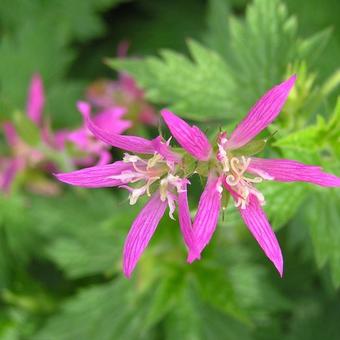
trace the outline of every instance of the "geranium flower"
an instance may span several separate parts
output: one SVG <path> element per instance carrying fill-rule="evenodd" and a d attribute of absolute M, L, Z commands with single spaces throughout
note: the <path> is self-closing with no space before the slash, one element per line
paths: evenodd
<path fill-rule="evenodd" d="M 216 228 L 222 203 L 222 196 L 223 192 L 229 193 L 233 198 L 243 220 L 251 233 L 267 256 L 274 264 L 282 277 L 283 271 L 283 260 L 280 246 L 261 206 L 265 204 L 265 200 L 261 192 L 255 187 L 256 183 L 266 180 L 273 180 L 283 182 L 302 181 L 326 187 L 340 187 L 340 178 L 322 171 L 321 167 L 308 165 L 293 160 L 279 159 L 264 159 L 247 156 L 246 149 L 252 144 L 248 144 L 278 116 L 297 77 L 293 75 L 287 80 L 269 90 L 251 109 L 248 114 L 236 128 L 229 137 L 226 132 L 220 132 L 215 147 L 213 148 L 204 133 L 196 127 L 191 127 L 184 121 L 168 110 L 163 110 L 161 113 L 173 136 L 184 149 L 200 162 L 207 162 L 209 171 L 207 183 L 200 199 L 197 212 L 193 224 L 193 231 L 198 252 L 199 255 L 209 242 Z"/>
<path fill-rule="evenodd" d="M 84 119 L 83 125 L 77 129 L 69 131 L 62 131 L 61 136 L 62 144 L 64 148 L 66 143 L 71 143 L 81 155 L 78 157 L 74 156 L 73 159 L 74 163 L 78 166 L 89 166 L 95 164 L 97 158 L 98 160 L 97 165 L 102 165 L 107 164 L 111 161 L 110 146 L 95 138 L 94 137 L 87 127 Z M 120 134 L 127 130 L 131 126 L 131 122 L 121 118 L 127 113 L 125 108 L 114 106 L 94 114 L 93 120 L 96 125 L 102 129 L 115 134 Z M 83 116 L 90 115 L 91 108 L 90 105 L 83 105 L 77 105 L 78 109 Z"/>
<path fill-rule="evenodd" d="M 91 105 L 100 110 L 106 110 L 116 106 L 125 108 L 127 116 L 131 123 L 131 127 L 133 127 L 134 123 L 139 123 L 151 125 L 157 125 L 158 119 L 155 110 L 145 99 L 144 91 L 139 87 L 133 77 L 123 72 L 118 72 L 118 80 L 98 80 L 91 85 L 87 91 L 87 99 Z M 128 41 L 123 41 L 118 46 L 118 52 L 117 54 L 119 58 L 126 58 L 129 45 Z"/>
<path fill-rule="evenodd" d="M 70 143 L 71 151 L 66 156 L 70 166 L 88 165 L 99 164 L 106 164 L 110 162 L 111 156 L 108 145 L 94 138 L 85 125 L 75 130 L 60 130 L 55 132 L 51 131 L 48 121 L 43 117 L 43 113 L 45 98 L 43 84 L 40 75 L 35 74 L 32 78 L 29 88 L 26 109 L 26 115 L 37 128 L 41 138 L 38 145 L 32 146 L 25 141 L 16 130 L 13 124 L 9 122 L 3 123 L 3 128 L 6 140 L 11 149 L 11 157 L 1 158 L 0 175 L 0 187 L 3 191 L 10 192 L 11 185 L 17 174 L 24 171 L 29 168 L 35 168 L 44 165 L 44 170 L 54 171 L 59 167 L 55 160 L 51 155 L 61 152 L 66 153 L 66 145 Z M 97 112 L 94 116 L 95 121 L 99 126 L 103 126 L 108 131 L 115 133 L 121 133 L 130 127 L 131 123 L 121 118 L 125 113 L 125 109 L 118 107 L 111 107 L 113 108 Z M 30 183 L 33 190 L 39 187 L 36 192 L 44 193 L 44 186 L 47 190 L 47 194 L 53 192 L 52 185 L 45 182 L 43 185 Z"/>
<path fill-rule="evenodd" d="M 123 254 L 123 270 L 126 277 L 130 276 L 143 252 L 148 244 L 168 205 L 170 218 L 173 218 L 176 201 L 178 206 L 179 221 L 184 240 L 191 256 L 198 257 L 192 237 L 192 229 L 187 197 L 187 186 L 189 182 L 183 174 L 182 163 L 182 157 L 177 153 L 173 152 L 169 146 L 169 141 L 165 142 L 160 136 L 153 140 L 148 140 L 140 137 L 115 134 L 100 128 L 91 118 L 89 114 L 90 109 L 88 103 L 80 102 L 78 106 L 86 118 L 88 128 L 97 138 L 103 142 L 131 153 L 126 153 L 122 161 L 118 161 L 111 164 L 91 167 L 72 172 L 55 175 L 61 181 L 73 185 L 90 188 L 115 187 L 126 189 L 129 193 L 130 204 L 135 204 L 139 197 L 145 195 L 151 197 L 133 223 L 125 242 Z"/>

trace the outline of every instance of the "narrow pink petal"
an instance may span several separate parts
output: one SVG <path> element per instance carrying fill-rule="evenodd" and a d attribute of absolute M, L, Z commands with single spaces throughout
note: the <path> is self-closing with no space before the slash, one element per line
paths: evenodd
<path fill-rule="evenodd" d="M 8 145 L 13 146 L 14 146 L 18 143 L 19 139 L 19 137 L 13 124 L 9 122 L 7 122 L 3 124 L 4 134 L 7 141 Z"/>
<path fill-rule="evenodd" d="M 247 171 L 260 174 L 263 172 L 273 178 L 273 180 L 284 182 L 290 182 L 297 181 L 308 182 L 325 187 L 340 187 L 340 178 L 334 175 L 322 171 L 321 167 L 303 164 L 297 161 L 284 159 L 271 159 L 251 158 L 251 161 Z"/>
<path fill-rule="evenodd" d="M 113 133 L 108 132 L 98 127 L 93 121 L 90 116 L 90 107 L 88 103 L 82 102 L 78 102 L 78 109 L 83 115 L 86 121 L 87 126 L 94 135 L 96 137 L 105 143 L 124 150 L 137 153 L 153 154 L 155 151 L 152 141 L 145 139 L 141 137 L 121 135 Z"/>
<path fill-rule="evenodd" d="M 12 184 L 18 172 L 22 168 L 23 164 L 21 160 L 19 159 L 12 159 L 8 160 L 1 160 L 1 162 L 5 162 L 5 165 L 3 171 L 0 175 L 0 190 L 6 193 L 10 191 Z M 2 168 L 2 163 L 1 166 Z"/>
<path fill-rule="evenodd" d="M 126 112 L 126 108 L 116 107 L 112 107 L 96 114 L 94 118 L 92 119 L 94 123 L 100 128 L 110 133 L 121 134 L 133 125 L 130 121 L 120 119 Z"/>
<path fill-rule="evenodd" d="M 180 162 L 181 158 L 182 157 L 178 154 L 172 151 L 170 147 L 167 142 L 165 142 L 161 139 L 163 138 L 159 136 L 152 140 L 152 142 L 154 147 L 156 152 L 157 152 L 161 155 L 168 161 L 177 163 Z"/>
<path fill-rule="evenodd" d="M 183 181 L 183 186 L 182 190 L 178 194 L 178 210 L 179 222 L 182 234 L 189 253 L 187 260 L 190 263 L 196 259 L 200 259 L 200 254 L 197 248 L 192 226 L 189 207 L 188 203 L 187 190 L 187 185 L 186 181 Z"/>
<path fill-rule="evenodd" d="M 159 193 L 157 191 L 151 198 L 141 211 L 133 223 L 125 242 L 123 254 L 123 270 L 126 277 L 130 277 L 138 261 L 148 244 L 165 212 L 167 205 L 167 201 L 161 201 Z"/>
<path fill-rule="evenodd" d="M 112 157 L 110 152 L 107 150 L 103 150 L 99 152 L 99 159 L 97 165 L 97 166 L 101 166 L 106 165 L 110 162 L 111 162 Z"/>
<path fill-rule="evenodd" d="M 57 179 L 63 182 L 71 185 L 90 188 L 94 188 L 109 187 L 119 186 L 123 184 L 122 180 L 110 178 L 113 176 L 121 174 L 124 171 L 133 170 L 133 168 L 130 164 L 120 161 L 115 162 L 115 163 L 98 166 L 91 167 L 67 173 L 60 173 L 55 175 Z"/>
<path fill-rule="evenodd" d="M 275 235 L 268 221 L 266 216 L 261 207 L 257 199 L 253 194 L 250 197 L 248 206 L 244 209 L 240 208 L 239 209 L 240 214 L 248 228 L 268 258 L 271 260 L 282 277 L 283 273 L 283 259 L 280 247 Z"/>
<path fill-rule="evenodd" d="M 296 80 L 296 75 L 293 75 L 287 80 L 275 86 L 266 93 L 251 109 L 246 117 L 241 122 L 233 132 L 225 146 L 229 149 L 236 149 L 241 147 L 250 141 L 271 123 L 272 123 L 279 114 Z"/>
<path fill-rule="evenodd" d="M 72 131 L 71 131 L 64 135 L 65 139 L 63 142 L 68 141 L 74 144 L 80 149 L 85 152 L 89 146 L 90 142 L 89 134 L 90 136 L 90 134 L 86 128 L 87 127 L 81 127 L 77 129 Z M 59 137 L 62 138 L 62 135 Z"/>
<path fill-rule="evenodd" d="M 117 56 L 120 58 L 126 58 L 127 56 L 128 50 L 130 46 L 130 42 L 127 40 L 121 40 L 123 41 L 119 42 L 117 50 Z"/>
<path fill-rule="evenodd" d="M 211 175 L 208 179 L 206 186 L 201 196 L 198 207 L 197 213 L 194 220 L 193 226 L 194 234 L 198 250 L 200 254 L 202 251 L 209 242 L 216 228 L 218 220 L 220 210 L 221 206 L 221 200 L 220 179 L 212 176 Z M 192 258 L 193 261 L 198 258 Z"/>
<path fill-rule="evenodd" d="M 182 147 L 189 153 L 199 160 L 208 160 L 210 156 L 212 148 L 206 136 L 199 128 L 195 126 L 191 126 L 184 121 L 173 113 L 165 109 L 161 110 L 161 114 L 170 131 L 173 136 Z"/>
<path fill-rule="evenodd" d="M 55 132 L 53 136 L 52 135 L 52 140 L 51 144 L 58 150 L 63 150 L 65 146 L 65 143 L 68 137 L 69 137 L 70 131 L 66 130 L 60 130 L 56 132 Z"/>
<path fill-rule="evenodd" d="M 45 101 L 43 85 L 42 80 L 39 74 L 35 74 L 32 78 L 29 90 L 27 104 L 27 114 L 30 119 L 37 125 L 40 125 L 42 116 L 42 112 L 44 105 L 44 101 Z"/>

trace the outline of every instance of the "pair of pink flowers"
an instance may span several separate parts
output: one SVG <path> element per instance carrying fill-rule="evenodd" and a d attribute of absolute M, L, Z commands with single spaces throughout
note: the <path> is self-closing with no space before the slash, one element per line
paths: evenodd
<path fill-rule="evenodd" d="M 18 174 L 23 172 L 27 169 L 41 167 L 47 170 L 53 170 L 60 169 L 60 166 L 51 155 L 62 152 L 66 154 L 64 158 L 69 162 L 68 167 L 85 166 L 89 166 L 97 163 L 101 165 L 109 163 L 111 160 L 110 146 L 94 138 L 87 128 L 85 124 L 78 128 L 73 130 L 61 130 L 52 132 L 48 123 L 43 118 L 43 113 L 45 101 L 45 97 L 43 85 L 40 75 L 36 74 L 32 78 L 29 89 L 26 110 L 26 115 L 40 133 L 40 140 L 38 145 L 31 145 L 24 140 L 17 131 L 14 125 L 9 122 L 4 123 L 3 127 L 5 136 L 8 144 L 11 150 L 10 156 L 0 158 L 0 190 L 4 192 L 10 191 L 12 183 Z M 131 121 L 123 119 L 126 114 L 128 109 L 111 103 L 111 104 L 97 109 L 94 119 L 95 123 L 101 128 L 114 134 L 118 134 L 122 133 L 132 126 Z M 70 146 L 71 151 L 68 151 L 67 145 Z M 82 113 L 82 107 L 78 108 Z M 135 88 L 129 90 L 134 92 Z M 40 188 L 40 192 L 45 191 Z"/>
<path fill-rule="evenodd" d="M 292 77 L 268 91 L 251 109 L 248 114 L 228 138 L 225 131 L 218 135 L 216 143 L 212 145 L 206 136 L 198 127 L 189 125 L 183 120 L 167 109 L 160 112 L 172 135 L 183 149 L 193 158 L 196 167 L 187 166 L 187 156 L 172 150 L 168 142 L 159 137 L 149 140 L 134 136 L 124 136 L 110 133 L 100 128 L 91 118 L 85 103 L 81 103 L 89 130 L 99 139 L 104 142 L 127 151 L 122 161 L 57 175 L 57 179 L 70 184 L 89 188 L 108 187 L 122 187 L 129 191 L 130 203 L 134 204 L 142 194 L 151 197 L 133 223 L 124 245 L 123 268 L 125 276 L 130 277 L 141 255 L 148 244 L 168 206 L 171 219 L 177 203 L 179 223 L 188 252 L 188 263 L 200 258 L 201 253 L 209 242 L 216 228 L 224 194 L 231 195 L 247 227 L 269 259 L 273 262 L 282 277 L 283 271 L 283 260 L 280 247 L 261 206 L 265 203 L 262 193 L 256 189 L 255 184 L 265 180 L 274 180 L 283 182 L 302 181 L 328 187 L 340 187 L 340 178 L 322 171 L 320 167 L 307 165 L 292 160 L 249 157 L 246 151 L 252 140 L 278 116 L 295 82 L 296 76 Z M 188 177 L 202 168 L 207 170 L 199 173 L 207 178 L 206 185 L 199 201 L 198 209 L 192 223 L 187 196 Z"/>

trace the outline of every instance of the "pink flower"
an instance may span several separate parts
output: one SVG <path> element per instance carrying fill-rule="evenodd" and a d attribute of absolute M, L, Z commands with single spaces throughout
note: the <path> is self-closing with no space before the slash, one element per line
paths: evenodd
<path fill-rule="evenodd" d="M 295 82 L 296 75 L 269 90 L 251 109 L 247 115 L 228 138 L 226 132 L 219 133 L 216 149 L 213 149 L 204 133 L 196 127 L 190 127 L 186 122 L 167 110 L 163 109 L 161 113 L 173 136 L 184 149 L 199 161 L 209 162 L 209 171 L 207 183 L 199 202 L 198 210 L 193 223 L 193 229 L 195 240 L 197 255 L 201 253 L 210 240 L 216 228 L 221 207 L 222 195 L 224 190 L 232 196 L 241 216 L 249 230 L 267 256 L 274 264 L 282 277 L 283 271 L 283 259 L 279 244 L 261 207 L 266 203 L 262 193 L 256 189 L 255 184 L 267 180 L 274 180 L 284 182 L 300 181 L 307 182 L 326 187 L 340 187 L 340 178 L 334 175 L 323 172 L 321 168 L 317 166 L 306 165 L 296 161 L 281 159 L 263 159 L 242 155 L 242 148 L 271 123 L 279 114 Z M 189 257 L 194 260 L 196 256 L 189 253 Z"/>
<path fill-rule="evenodd" d="M 96 140 L 88 130 L 85 124 L 81 127 L 75 130 L 61 130 L 52 132 L 47 121 L 43 119 L 43 111 L 45 99 L 43 84 L 40 75 L 36 74 L 32 78 L 29 89 L 26 109 L 26 113 L 28 117 L 39 130 L 41 138 L 39 145 L 31 146 L 22 139 L 12 124 L 8 122 L 3 125 L 4 133 L 11 150 L 11 158 L 1 159 L 0 172 L 0 189 L 7 192 L 10 191 L 11 185 L 17 174 L 28 168 L 34 168 L 43 165 L 53 172 L 58 166 L 53 158 L 52 162 L 50 155 L 57 152 L 65 152 L 66 143 L 71 144 L 71 152 L 66 156 L 69 160 L 70 166 L 84 165 L 88 166 L 96 163 L 101 164 L 106 164 L 110 162 L 111 158 L 108 145 L 100 141 Z M 112 108 L 100 111 L 96 114 L 94 119 L 97 124 L 106 130 L 115 133 L 121 133 L 131 126 L 130 122 L 120 118 L 126 113 L 125 109 L 118 107 L 112 107 Z M 83 107 L 89 108 L 80 104 L 78 109 L 82 112 Z M 40 182 L 40 187 L 39 191 L 41 191 L 42 185 Z M 55 189 L 47 191 L 50 192 Z"/>
<path fill-rule="evenodd" d="M 111 155 L 109 151 L 110 147 L 108 144 L 96 139 L 88 129 L 85 122 L 85 117 L 90 115 L 91 108 L 90 105 L 84 102 L 78 102 L 77 105 L 78 109 L 84 117 L 84 122 L 83 126 L 75 130 L 69 131 L 64 131 L 60 137 L 63 146 L 67 142 L 72 144 L 76 147 L 77 151 L 81 153 L 80 157 L 74 159 L 75 164 L 81 166 L 88 166 L 94 164 L 97 158 L 98 160 L 98 165 L 103 165 L 109 163 L 111 160 Z M 106 131 L 111 133 L 118 134 L 122 133 L 132 125 L 129 121 L 121 119 L 126 112 L 125 108 L 117 107 L 113 107 L 109 109 L 106 109 L 95 114 L 93 120 L 97 126 Z"/>
<path fill-rule="evenodd" d="M 151 125 L 156 125 L 158 121 L 156 113 L 153 107 L 145 101 L 143 90 L 139 88 L 134 78 L 125 73 L 118 73 L 118 81 L 106 80 L 99 80 L 93 83 L 87 90 L 87 99 L 93 106 L 101 110 L 111 109 L 113 107 L 121 107 L 125 108 L 127 116 L 131 122 L 131 127 L 133 127 L 134 123 L 141 123 Z M 117 53 L 119 58 L 126 58 L 129 44 L 126 40 L 119 44 Z"/>
<path fill-rule="evenodd" d="M 69 184 L 88 188 L 111 187 L 118 187 L 126 189 L 129 193 L 130 204 L 135 204 L 140 197 L 145 195 L 151 197 L 133 223 L 125 242 L 123 254 L 123 271 L 126 276 L 130 277 L 138 261 L 149 242 L 167 207 L 169 207 L 169 215 L 172 219 L 177 202 L 179 210 L 179 220 L 185 243 L 192 257 L 199 257 L 194 245 L 192 234 L 192 229 L 187 198 L 187 185 L 189 181 L 182 176 L 181 163 L 182 159 L 180 155 L 172 151 L 168 142 L 164 142 L 160 136 L 153 140 L 148 140 L 140 137 L 115 134 L 99 127 L 89 115 L 89 104 L 81 103 L 81 108 L 87 122 L 87 126 L 94 136 L 103 142 L 127 151 L 122 161 L 118 161 L 111 164 L 100 165 L 68 173 L 63 173 L 55 175 L 59 180 Z"/>

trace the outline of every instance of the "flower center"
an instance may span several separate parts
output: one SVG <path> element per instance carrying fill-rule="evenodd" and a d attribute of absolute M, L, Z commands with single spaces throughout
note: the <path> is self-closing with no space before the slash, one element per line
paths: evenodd
<path fill-rule="evenodd" d="M 174 162 L 170 162 L 164 159 L 164 157 L 158 153 L 155 153 L 150 159 L 144 159 L 136 155 L 131 155 L 126 153 L 123 158 L 123 162 L 132 164 L 132 169 L 122 171 L 120 174 L 112 176 L 109 178 L 120 180 L 124 183 L 127 183 L 120 186 L 130 191 L 129 200 L 131 205 L 135 204 L 140 196 L 144 195 L 151 196 L 151 185 L 159 181 L 159 186 L 160 198 L 163 202 L 167 200 L 170 210 L 169 216 L 173 219 L 173 213 L 175 209 L 175 201 L 176 197 L 174 191 L 180 192 L 183 184 L 183 179 L 176 175 L 176 170 Z M 134 183 L 143 184 L 138 186 L 130 186 Z"/>
<path fill-rule="evenodd" d="M 263 194 L 254 187 L 254 184 L 262 182 L 263 179 L 268 179 L 263 177 L 260 173 L 256 174 L 259 176 L 251 177 L 245 175 L 250 164 L 251 158 L 244 156 L 236 157 L 226 150 L 225 145 L 227 140 L 223 134 L 220 138 L 218 145 L 217 158 L 221 166 L 220 171 L 219 171 L 223 178 L 223 184 L 233 196 L 235 201 L 235 206 L 245 209 L 249 201 L 249 197 L 251 194 L 256 196 L 261 204 L 263 205 L 265 202 Z"/>

